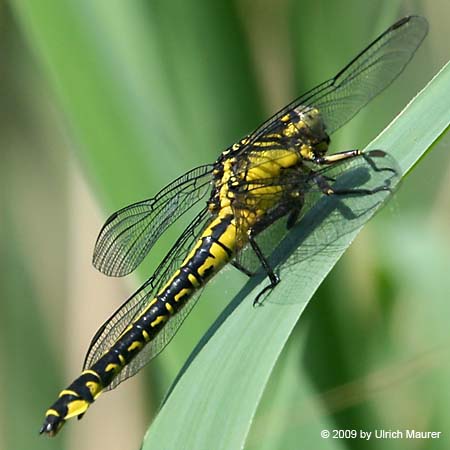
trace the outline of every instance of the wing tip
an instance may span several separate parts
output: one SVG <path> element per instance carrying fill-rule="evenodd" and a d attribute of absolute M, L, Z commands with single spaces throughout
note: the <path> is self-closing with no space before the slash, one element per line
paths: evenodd
<path fill-rule="evenodd" d="M 420 25 L 421 30 L 422 28 L 423 35 L 419 43 L 423 40 L 428 33 L 429 27 L 429 22 L 425 17 L 417 15 L 410 15 L 404 17 L 400 19 L 391 26 L 387 31 L 393 31 L 411 22 L 416 24 L 416 28 Z"/>

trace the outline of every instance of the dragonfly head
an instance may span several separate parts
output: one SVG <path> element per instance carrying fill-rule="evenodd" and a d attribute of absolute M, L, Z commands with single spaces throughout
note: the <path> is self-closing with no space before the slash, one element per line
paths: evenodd
<path fill-rule="evenodd" d="M 326 132 L 326 127 L 319 110 L 313 107 L 303 107 L 298 111 L 299 122 L 297 126 L 299 130 L 299 137 L 300 151 L 303 157 L 307 159 L 314 159 L 318 157 L 322 157 L 327 151 L 330 142 L 330 138 Z"/>

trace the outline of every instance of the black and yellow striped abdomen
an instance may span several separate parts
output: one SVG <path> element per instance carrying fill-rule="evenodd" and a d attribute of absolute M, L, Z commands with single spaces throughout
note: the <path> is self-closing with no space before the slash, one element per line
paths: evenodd
<path fill-rule="evenodd" d="M 69 387 L 61 392 L 57 401 L 46 411 L 46 418 L 41 431 L 51 435 L 56 433 L 68 418 L 82 415 L 106 387 L 110 385 L 114 379 L 139 353 L 147 344 L 151 345 L 152 340 L 156 337 L 170 318 L 186 305 L 191 296 L 225 265 L 230 261 L 236 251 L 237 239 L 235 222 L 230 208 L 225 208 L 211 222 L 206 228 L 194 247 L 178 269 L 166 284 L 132 323 L 125 330 L 112 347 L 97 361 L 80 375 Z"/>

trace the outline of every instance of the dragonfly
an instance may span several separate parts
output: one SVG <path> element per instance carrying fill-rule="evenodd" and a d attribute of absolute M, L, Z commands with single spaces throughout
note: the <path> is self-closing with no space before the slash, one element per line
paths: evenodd
<path fill-rule="evenodd" d="M 267 251 L 277 244 L 267 238 L 265 231 L 277 223 L 282 223 L 286 234 L 316 203 L 318 198 L 333 197 L 365 197 L 383 193 L 390 196 L 400 176 L 395 161 L 384 150 L 348 150 L 327 155 L 331 134 L 346 123 L 373 98 L 391 84 L 404 69 L 427 34 L 428 26 L 426 19 L 418 16 L 409 16 L 401 19 L 387 29 L 334 76 L 299 97 L 275 114 L 254 131 L 223 151 L 215 162 L 194 168 L 170 183 L 152 198 L 125 207 L 109 217 L 100 232 L 94 249 L 93 264 L 101 272 L 110 276 L 124 276 L 135 270 L 169 226 L 196 205 L 200 210 L 176 241 L 150 278 L 106 320 L 94 336 L 87 352 L 82 372 L 67 388 L 61 391 L 56 401 L 47 411 L 40 433 L 55 436 L 67 420 L 73 417 L 81 418 L 101 393 L 112 389 L 136 373 L 165 348 L 196 303 L 202 287 L 226 265 L 231 264 L 251 277 L 259 266 L 269 281 L 256 298 L 256 303 L 281 281 L 269 261 Z M 362 168 L 373 181 L 370 188 L 341 182 L 348 171 Z"/>

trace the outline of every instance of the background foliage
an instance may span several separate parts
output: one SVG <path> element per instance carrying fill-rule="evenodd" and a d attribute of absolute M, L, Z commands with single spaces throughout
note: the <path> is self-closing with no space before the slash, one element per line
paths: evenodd
<path fill-rule="evenodd" d="M 429 18 L 431 33 L 402 79 L 335 137 L 335 148 L 355 148 L 368 142 L 448 59 L 450 44 L 445 37 L 449 7 L 445 1 L 306 1 L 302 0 L 180 1 L 61 0 L 57 1 L 12 0 L 0 2 L 0 46 L 3 57 L 0 73 L 1 206 L 0 251 L 0 354 L 3 364 L 0 373 L 0 448 L 90 448 L 136 449 L 163 396 L 197 341 L 246 279 L 231 269 L 217 277 L 168 349 L 142 373 L 99 401 L 81 422 L 68 425 L 57 440 L 50 441 L 36 436 L 44 413 L 58 391 L 78 374 L 85 350 L 96 328 L 135 287 L 137 281 L 110 280 L 94 272 L 89 262 L 95 236 L 110 211 L 154 193 L 168 181 L 197 164 L 213 161 L 221 150 L 302 91 L 333 74 L 376 35 L 401 16 L 416 12 Z M 448 236 L 450 177 L 448 149 L 450 138 L 444 138 L 405 181 L 393 204 L 367 227 L 320 288 L 289 341 L 255 419 L 247 448 L 298 448 L 300 442 L 307 447 L 361 448 L 361 441 L 324 442 L 317 433 L 320 428 L 443 430 L 448 422 L 449 334 L 445 319 L 449 316 L 447 269 L 450 261 Z M 162 256 L 183 226 L 182 222 L 155 251 L 138 275 L 141 281 Z M 414 442 L 417 448 L 448 448 L 448 440 Z M 409 442 L 383 441 L 384 448 L 401 448 Z M 376 440 L 363 446 L 377 448 Z"/>

